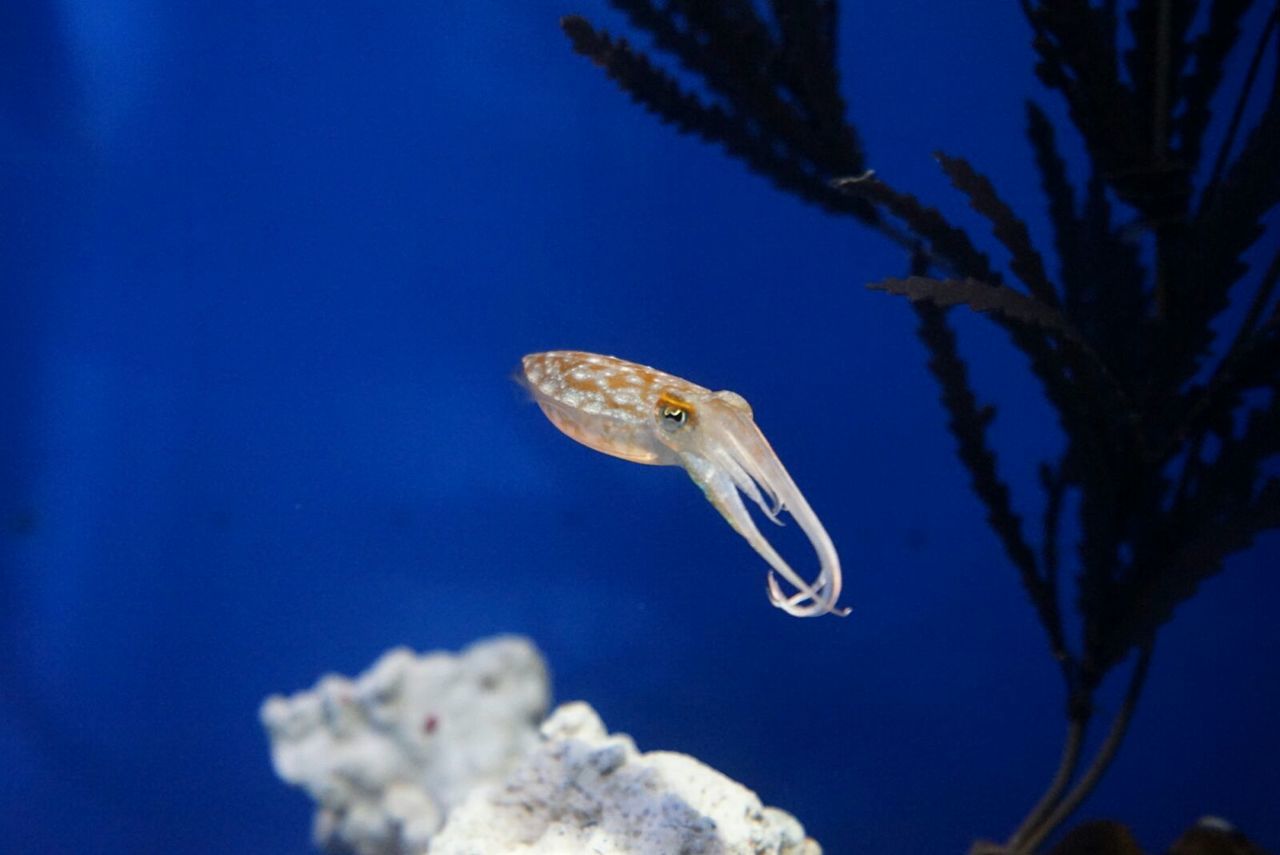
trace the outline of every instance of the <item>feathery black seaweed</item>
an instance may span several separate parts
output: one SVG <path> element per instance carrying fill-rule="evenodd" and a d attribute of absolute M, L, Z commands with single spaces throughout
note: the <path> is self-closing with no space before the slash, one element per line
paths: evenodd
<path fill-rule="evenodd" d="M 1178 156 L 1187 163 L 1200 163 L 1202 140 L 1211 118 L 1210 102 L 1220 83 L 1225 62 L 1239 36 L 1241 19 L 1252 4 L 1252 0 L 1214 0 L 1210 7 L 1208 24 L 1204 32 L 1191 42 L 1192 65 L 1183 87 L 1185 108 L 1181 115 L 1175 116 L 1173 125 L 1177 142 Z"/>
<path fill-rule="evenodd" d="M 972 167 L 966 160 L 939 152 L 935 156 L 954 186 L 968 197 L 971 207 L 986 218 L 992 225 L 995 237 L 1011 254 L 1010 269 L 1037 300 L 1050 306 L 1058 306 L 1059 299 L 1055 288 L 1046 275 L 1043 259 L 1032 243 L 1026 225 L 998 195 L 991 181 Z"/>
<path fill-rule="evenodd" d="M 1012 507 L 1010 490 L 998 474 L 995 454 L 986 439 L 986 429 L 996 414 L 993 406 L 980 405 L 968 379 L 966 365 L 959 355 L 955 335 L 946 321 L 946 310 L 934 301 L 924 300 L 914 306 L 920 323 L 917 334 L 930 353 L 928 367 L 940 385 L 942 403 L 949 416 L 948 428 L 957 440 L 957 455 L 969 472 L 974 492 L 987 508 L 987 520 L 1003 546 L 1006 554 L 1017 569 L 1023 585 L 1049 635 L 1051 647 L 1056 651 L 1065 649 L 1060 623 L 1056 615 L 1056 604 L 1039 569 L 1035 554 L 1023 533 L 1021 519 Z M 886 283 L 921 281 L 914 277 L 906 280 L 886 280 Z"/>
<path fill-rule="evenodd" d="M 677 56 L 685 69 L 697 75 L 717 101 L 711 104 L 681 87 L 674 78 L 625 41 L 596 29 L 580 16 L 565 16 L 560 24 L 576 50 L 599 66 L 635 101 L 682 131 L 716 143 L 785 190 L 832 212 L 850 214 L 871 225 L 880 219 L 871 205 L 832 189 L 827 182 L 833 177 L 864 172 L 863 156 L 855 131 L 843 120 L 844 105 L 834 82 L 834 29 L 824 21 L 823 3 L 805 3 L 807 19 L 818 22 L 817 30 L 799 34 L 799 20 L 789 19 L 778 42 L 749 3 L 671 2 L 660 7 L 644 0 L 617 2 L 636 26 L 651 32 L 658 47 Z"/>
<path fill-rule="evenodd" d="M 914 302 L 926 302 L 944 308 L 962 304 L 977 312 L 994 312 L 1002 315 L 1007 322 L 1044 329 L 1054 336 L 1084 346 L 1084 340 L 1057 309 L 1036 299 L 973 279 L 943 280 L 917 276 L 904 279 L 889 278 L 870 285 L 871 289 L 909 297 Z"/>
<path fill-rule="evenodd" d="M 1190 177 L 1194 164 L 1176 156 L 1171 141 L 1175 118 L 1182 110 L 1182 72 L 1189 50 L 1184 41 L 1195 5 L 1187 0 L 1139 0 L 1128 17 L 1134 46 L 1121 57 L 1118 48 L 1118 16 L 1113 1 L 1096 6 L 1085 0 L 1023 0 L 1023 9 L 1035 32 L 1033 44 L 1040 59 L 1035 71 L 1046 86 L 1061 92 L 1099 174 L 1123 200 L 1138 210 L 1146 223 L 1159 223 L 1180 219 L 1190 199 Z"/>
<path fill-rule="evenodd" d="M 1243 256 L 1264 232 L 1263 217 L 1280 202 L 1280 116 L 1280 71 L 1278 71 L 1262 116 L 1226 170 L 1221 182 L 1205 190 L 1204 204 L 1187 228 L 1186 239 L 1173 251 L 1172 290 L 1169 311 L 1170 333 L 1178 338 L 1175 382 L 1183 380 L 1198 368 L 1202 355 L 1212 341 L 1211 320 L 1227 306 L 1230 290 L 1247 271 Z"/>

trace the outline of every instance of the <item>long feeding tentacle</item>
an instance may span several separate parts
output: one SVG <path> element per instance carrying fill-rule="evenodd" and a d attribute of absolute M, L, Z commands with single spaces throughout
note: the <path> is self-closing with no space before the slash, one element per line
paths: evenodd
<path fill-rule="evenodd" d="M 795 616 L 814 616 L 830 613 L 846 616 L 849 610 L 835 607 L 843 587 L 839 559 L 829 535 L 761 432 L 748 415 L 737 413 L 721 413 L 702 428 L 715 434 L 703 444 L 715 450 L 715 468 L 737 471 L 744 469 L 776 503 L 771 510 L 757 489 L 742 489 L 772 520 L 783 510 L 790 513 L 812 544 L 819 560 L 820 569 L 817 581 L 811 585 L 802 581 L 757 530 L 736 494 L 731 497 L 707 495 L 735 528 L 771 566 L 768 584 L 771 603 Z M 704 486 L 711 484 L 690 463 L 690 455 L 681 455 L 693 478 Z M 796 593 L 786 596 L 778 581 L 778 576 L 796 589 Z M 725 506 L 741 513 L 732 517 Z M 722 463 L 725 457 L 731 458 L 732 467 Z"/>
<path fill-rule="evenodd" d="M 780 575 L 798 590 L 795 603 L 784 597 L 771 595 L 771 602 L 794 616 L 813 616 L 834 610 L 821 605 L 826 597 L 821 586 L 809 586 L 781 557 L 759 531 L 742 501 L 736 485 L 726 472 L 700 457 L 689 455 L 684 464 L 692 479 L 702 487 L 707 498 L 729 523 L 768 563 L 773 570 L 769 575 L 771 591 L 775 585 L 773 571 Z M 811 600 L 812 605 L 803 606 L 798 603 Z"/>

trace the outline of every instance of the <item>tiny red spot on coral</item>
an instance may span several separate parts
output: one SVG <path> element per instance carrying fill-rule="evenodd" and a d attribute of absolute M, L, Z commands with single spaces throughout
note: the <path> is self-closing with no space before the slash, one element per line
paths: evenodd
<path fill-rule="evenodd" d="M 429 714 L 424 719 L 422 727 L 424 733 L 429 735 L 435 732 L 439 724 L 438 719 L 434 714 Z"/>

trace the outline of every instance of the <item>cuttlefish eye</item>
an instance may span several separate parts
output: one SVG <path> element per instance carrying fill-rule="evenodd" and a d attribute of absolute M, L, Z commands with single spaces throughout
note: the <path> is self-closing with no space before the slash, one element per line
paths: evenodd
<path fill-rule="evenodd" d="M 688 426 L 692 422 L 693 412 L 691 405 L 665 394 L 659 397 L 657 408 L 657 414 L 659 423 L 666 432 L 675 432 Z"/>

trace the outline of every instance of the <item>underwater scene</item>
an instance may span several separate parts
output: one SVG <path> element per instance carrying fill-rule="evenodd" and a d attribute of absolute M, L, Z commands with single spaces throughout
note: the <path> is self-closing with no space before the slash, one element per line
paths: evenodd
<path fill-rule="evenodd" d="M 7 0 L 0 9 L 0 852 L 21 853 L 898 853 L 1200 855 L 1280 852 L 1280 4 L 1253 0 L 1022 1 L 606 0 L 337 3 Z"/>

